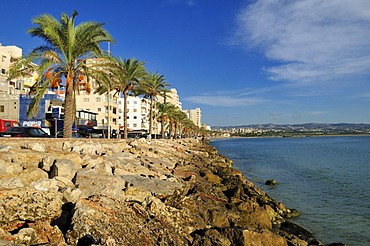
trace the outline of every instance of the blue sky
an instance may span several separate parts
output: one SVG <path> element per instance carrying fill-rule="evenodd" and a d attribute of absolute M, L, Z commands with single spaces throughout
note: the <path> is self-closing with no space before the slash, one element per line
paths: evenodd
<path fill-rule="evenodd" d="M 52 1 L 40 0 L 2 0 L 2 13 L 0 17 L 0 42 L 4 45 L 18 45 L 26 53 L 43 42 L 39 39 L 32 37 L 24 32 L 32 26 L 31 21 L 32 17 L 48 12 L 59 19 L 62 11 L 70 15 L 74 9 L 80 14 L 76 17 L 76 23 L 92 20 L 107 23 L 106 28 L 116 40 L 117 44 L 111 47 L 111 53 L 124 59 L 134 57 L 141 61 L 145 61 L 147 69 L 164 75 L 167 81 L 178 90 L 184 109 L 202 108 L 202 123 L 213 126 L 223 126 L 268 123 L 282 124 L 291 123 L 370 123 L 370 5 L 368 0 L 216 0 L 109 0 L 105 1 L 91 0 L 87 1 L 77 0 Z"/>

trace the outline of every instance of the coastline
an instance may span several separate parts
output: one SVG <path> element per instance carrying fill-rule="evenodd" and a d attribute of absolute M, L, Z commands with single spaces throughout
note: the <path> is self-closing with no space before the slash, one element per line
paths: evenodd
<path fill-rule="evenodd" d="M 53 142 L 39 139 L 0 139 L 0 169 L 4 170 L 0 178 L 0 199 L 3 210 L 0 219 L 0 241 L 29 245 L 39 244 L 64 246 L 69 245 L 81 245 L 86 239 L 98 245 L 252 245 L 260 243 L 273 246 L 286 245 L 322 245 L 310 232 L 291 222 L 286 219 L 300 214 L 293 209 L 288 209 L 281 203 L 275 201 L 243 176 L 241 172 L 232 167 L 232 161 L 219 154 L 215 148 L 207 144 L 201 144 L 197 139 L 157 140 L 71 140 L 59 139 Z M 14 209 L 14 202 L 11 198 L 17 197 L 20 209 Z M 38 207 L 37 211 L 29 208 Z"/>

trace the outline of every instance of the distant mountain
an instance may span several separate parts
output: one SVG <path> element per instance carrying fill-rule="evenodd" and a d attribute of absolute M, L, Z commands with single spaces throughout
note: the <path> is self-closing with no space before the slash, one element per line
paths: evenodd
<path fill-rule="evenodd" d="M 264 129 L 269 130 L 267 129 L 286 130 L 305 129 L 309 130 L 318 129 L 370 129 L 370 124 L 366 124 L 344 123 L 329 124 L 321 123 L 306 123 L 304 124 L 279 124 L 281 125 L 275 124 L 253 124 L 249 125 L 233 126 L 212 126 L 212 129 L 222 129 L 241 128 L 245 128 Z"/>

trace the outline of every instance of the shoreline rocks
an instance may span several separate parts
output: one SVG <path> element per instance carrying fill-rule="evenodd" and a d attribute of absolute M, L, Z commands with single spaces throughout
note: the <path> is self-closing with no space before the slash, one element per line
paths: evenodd
<path fill-rule="evenodd" d="M 117 140 L 31 139 L 0 139 L 0 245 L 50 245 L 57 246 L 80 245 L 104 245 L 108 246 L 135 245 L 190 245 L 194 246 L 207 245 L 225 246 L 234 245 L 297 246 L 322 245 L 310 232 L 286 219 L 299 215 L 298 211 L 286 208 L 283 204 L 275 201 L 243 176 L 241 172 L 231 167 L 233 162 L 220 155 L 215 148 L 192 139 L 162 140 Z"/>

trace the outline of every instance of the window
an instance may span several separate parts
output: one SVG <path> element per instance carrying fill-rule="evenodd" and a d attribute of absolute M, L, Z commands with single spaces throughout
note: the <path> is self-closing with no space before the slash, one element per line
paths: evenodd
<path fill-rule="evenodd" d="M 98 96 L 96 99 L 96 102 L 100 102 L 101 100 L 100 96 L 99 98 Z"/>
<path fill-rule="evenodd" d="M 133 127 L 137 127 L 137 124 L 135 123 L 134 122 Z"/>
<path fill-rule="evenodd" d="M 97 111 L 100 112 L 101 112 L 101 108 L 98 108 Z"/>
<path fill-rule="evenodd" d="M 6 62 L 6 58 L 8 58 L 6 56 L 2 56 L 2 62 Z"/>
<path fill-rule="evenodd" d="M 133 109 L 133 112 L 137 112 L 137 109 Z"/>
<path fill-rule="evenodd" d="M 137 101 L 134 101 L 134 104 L 137 104 Z"/>
<path fill-rule="evenodd" d="M 2 75 L 3 74 L 7 73 L 6 72 L 6 71 L 3 67 L 1 70 Z"/>
<path fill-rule="evenodd" d="M 83 101 L 85 102 L 89 102 L 89 98 L 84 98 Z"/>
<path fill-rule="evenodd" d="M 132 117 L 135 119 L 137 119 L 137 116 Z"/>
<path fill-rule="evenodd" d="M 0 112 L 5 112 L 4 109 L 5 109 L 4 106 L 5 105 L 0 105 Z"/>

